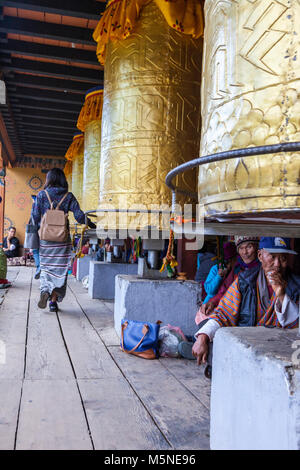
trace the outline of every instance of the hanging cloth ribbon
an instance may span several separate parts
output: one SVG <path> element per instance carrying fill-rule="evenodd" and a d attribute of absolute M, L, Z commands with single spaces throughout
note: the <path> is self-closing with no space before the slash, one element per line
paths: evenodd
<path fill-rule="evenodd" d="M 85 96 L 85 101 L 79 115 L 77 123 L 77 127 L 80 131 L 85 132 L 86 125 L 90 122 L 102 119 L 103 97 L 103 87 L 96 87 L 89 90 L 88 91 Z"/>
<path fill-rule="evenodd" d="M 72 161 L 68 160 L 65 165 L 64 170 L 63 170 L 66 177 L 67 179 L 72 173 Z"/>
<path fill-rule="evenodd" d="M 100 63 L 104 66 L 106 51 L 106 44 L 110 41 L 124 40 L 131 34 L 140 15 L 141 9 L 152 1 L 154 1 L 165 18 L 170 27 L 184 34 L 191 35 L 194 39 L 203 36 L 204 29 L 203 10 L 204 0 L 114 0 L 109 0 L 100 20 L 93 34 L 93 38 L 97 44 L 97 56 Z"/>
<path fill-rule="evenodd" d="M 178 263 L 174 255 L 174 233 L 171 229 L 170 231 L 170 235 L 168 248 L 166 256 L 163 260 L 163 264 L 159 272 L 163 272 L 166 268 L 168 273 L 167 274 L 169 278 L 175 277 L 176 273 L 176 269 L 175 269 L 178 265 Z"/>
<path fill-rule="evenodd" d="M 66 159 L 71 161 L 73 160 L 82 152 L 84 143 L 84 135 L 85 134 L 82 133 L 74 135 L 73 140 L 65 155 Z"/>

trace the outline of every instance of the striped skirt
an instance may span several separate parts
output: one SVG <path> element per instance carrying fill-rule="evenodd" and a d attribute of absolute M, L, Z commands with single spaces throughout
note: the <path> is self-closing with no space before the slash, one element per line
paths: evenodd
<path fill-rule="evenodd" d="M 49 242 L 40 240 L 40 264 L 41 268 L 40 281 L 40 288 L 41 292 L 47 291 L 51 295 L 54 290 L 57 295 L 59 303 L 61 302 L 65 296 L 66 292 L 68 271 L 70 264 L 72 246 L 70 240 L 64 243 L 58 242 Z"/>

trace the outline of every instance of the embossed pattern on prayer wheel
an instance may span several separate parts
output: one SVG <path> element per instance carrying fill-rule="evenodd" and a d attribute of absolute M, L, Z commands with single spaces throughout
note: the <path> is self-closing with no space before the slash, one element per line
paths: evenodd
<path fill-rule="evenodd" d="M 100 162 L 101 140 L 101 120 L 93 121 L 87 124 L 85 128 L 84 147 L 83 181 L 82 203 L 82 207 L 84 211 L 97 209 L 99 202 L 99 182 Z"/>
<path fill-rule="evenodd" d="M 206 27 L 204 41 L 202 100 L 202 135 L 200 156 L 233 149 L 287 142 L 300 141 L 300 59 L 299 55 L 300 21 L 300 2 L 295 0 L 282 0 L 278 1 L 264 0 L 241 0 L 235 1 L 205 0 L 205 21 Z M 300 208 L 300 158 L 299 153 L 284 153 L 242 158 L 204 165 L 199 168 L 199 199 L 205 206 L 205 212 L 209 217 L 216 214 L 227 215 Z"/>
<path fill-rule="evenodd" d="M 140 17 L 131 35 L 126 40 L 108 43 L 106 56 L 101 151 L 100 180 L 100 203 L 107 203 L 119 208 L 128 208 L 134 205 L 150 209 L 152 205 L 171 204 L 171 193 L 165 184 L 165 176 L 173 168 L 186 161 L 196 157 L 199 153 L 200 129 L 200 91 L 202 52 L 203 41 L 180 33 L 169 27 L 155 3 L 153 1 L 142 9 Z M 178 185 L 189 191 L 196 191 L 196 177 L 192 171 L 178 178 Z M 187 197 L 179 196 L 179 202 L 189 202 Z"/>
<path fill-rule="evenodd" d="M 80 206 L 82 205 L 83 182 L 83 169 L 84 157 L 83 146 L 82 146 L 76 157 L 73 159 L 72 164 L 72 191 L 74 195 L 78 201 Z"/>

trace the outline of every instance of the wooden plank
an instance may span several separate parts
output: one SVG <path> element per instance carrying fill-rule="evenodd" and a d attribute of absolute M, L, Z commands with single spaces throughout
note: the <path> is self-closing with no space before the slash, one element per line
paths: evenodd
<path fill-rule="evenodd" d="M 21 380 L 6 380 L 1 379 L 0 384 L 0 450 L 13 450 L 14 448 L 15 435 L 17 427 L 18 416 L 18 412 L 21 394 L 22 384 Z"/>
<path fill-rule="evenodd" d="M 0 340 L 4 342 L 5 346 L 6 360 L 4 364 L 0 364 L 0 379 L 22 379 L 24 372 L 25 345 L 26 343 L 26 332 L 30 286 L 32 273 L 32 269 L 23 267 L 19 269 L 18 275 L 13 284 L 8 290 L 1 307 L 0 322 Z"/>
<path fill-rule="evenodd" d="M 194 394 L 199 401 L 209 410 L 210 406 L 210 401 L 211 381 L 204 376 L 204 370 L 205 366 L 198 366 L 196 361 L 182 359 L 164 358 L 159 358 L 160 361 L 163 366 L 167 368 L 170 373 L 175 376 L 177 380 L 185 386 L 190 392 Z"/>
<path fill-rule="evenodd" d="M 92 445 L 78 389 L 75 380 L 25 380 L 24 382 L 17 437 L 16 450 L 92 450 Z"/>
<path fill-rule="evenodd" d="M 209 413 L 206 407 L 180 383 L 176 379 L 158 360 L 149 361 L 122 353 L 119 348 L 112 347 L 110 350 L 122 371 L 142 401 L 165 436 L 172 445 L 174 449 L 209 449 Z"/>
<path fill-rule="evenodd" d="M 92 323 L 95 328 L 100 332 L 104 328 L 113 327 L 114 323 L 114 319 L 113 312 L 107 306 L 105 302 L 99 299 L 92 299 L 90 298 L 86 289 L 84 289 L 81 283 L 70 278 L 69 287 L 77 300 Z"/>
<path fill-rule="evenodd" d="M 69 282 L 69 286 L 78 302 L 81 306 L 89 320 L 97 331 L 106 346 L 115 346 L 120 344 L 120 341 L 114 327 L 114 321 L 113 310 L 106 304 L 108 303 L 98 299 L 91 299 L 88 295 L 87 290 L 82 287 L 82 284 L 72 279 Z"/>
<path fill-rule="evenodd" d="M 42 310 L 38 308 L 37 303 L 39 299 L 39 281 L 33 281 L 32 291 L 30 305 L 28 329 L 26 368 L 25 375 L 26 379 L 58 379 L 75 378 L 68 355 L 67 351 L 64 344 L 56 314 L 49 312 L 48 307 Z"/>
<path fill-rule="evenodd" d="M 69 288 L 66 296 L 58 314 L 65 341 L 70 355 L 75 372 L 77 378 L 93 378 L 116 377 L 120 376 L 120 372 L 107 350 L 96 331 L 83 313 L 71 290 Z"/>
<path fill-rule="evenodd" d="M 158 450 L 171 449 L 169 445 L 138 398 L 134 393 L 124 378 L 122 376 L 115 378 L 100 380 L 79 380 L 79 386 L 84 400 L 84 404 L 87 415 L 94 444 L 96 450 Z"/>

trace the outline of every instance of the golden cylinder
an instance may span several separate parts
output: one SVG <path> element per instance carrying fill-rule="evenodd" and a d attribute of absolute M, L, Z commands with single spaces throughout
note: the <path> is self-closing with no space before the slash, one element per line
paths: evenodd
<path fill-rule="evenodd" d="M 171 193 L 165 184 L 166 174 L 173 168 L 199 154 L 200 136 L 200 91 L 203 39 L 193 39 L 170 28 L 155 3 L 151 2 L 144 7 L 132 33 L 126 40 L 108 43 L 106 56 L 100 174 L 100 204 L 112 204 L 115 208 L 145 207 L 149 210 L 152 205 L 171 204 Z M 178 178 L 178 185 L 189 191 L 196 191 L 196 177 L 192 171 Z M 179 201 L 189 201 L 189 197 L 179 196 Z"/>
<path fill-rule="evenodd" d="M 72 164 L 72 191 L 78 202 L 81 208 L 82 203 L 83 185 L 83 173 L 84 155 L 83 146 L 81 146 L 81 148 L 76 157 L 73 159 Z"/>
<path fill-rule="evenodd" d="M 300 98 L 300 58 L 298 53 L 300 33 L 300 3 L 295 0 L 272 1 L 268 0 L 252 1 L 244 0 L 225 2 L 217 0 L 205 0 L 205 25 L 202 100 L 202 135 L 200 156 L 233 149 L 296 141 L 300 140 L 299 124 Z M 287 154 L 282 153 L 235 159 L 201 166 L 199 170 L 199 200 L 204 203 L 206 216 L 260 213 L 277 210 L 288 210 L 300 207 L 299 179 L 300 175 L 300 160 L 299 153 Z"/>
<path fill-rule="evenodd" d="M 101 120 L 90 121 L 85 127 L 84 148 L 83 180 L 82 207 L 84 211 L 97 209 L 99 202 L 99 182 L 100 162 L 101 140 Z"/>

